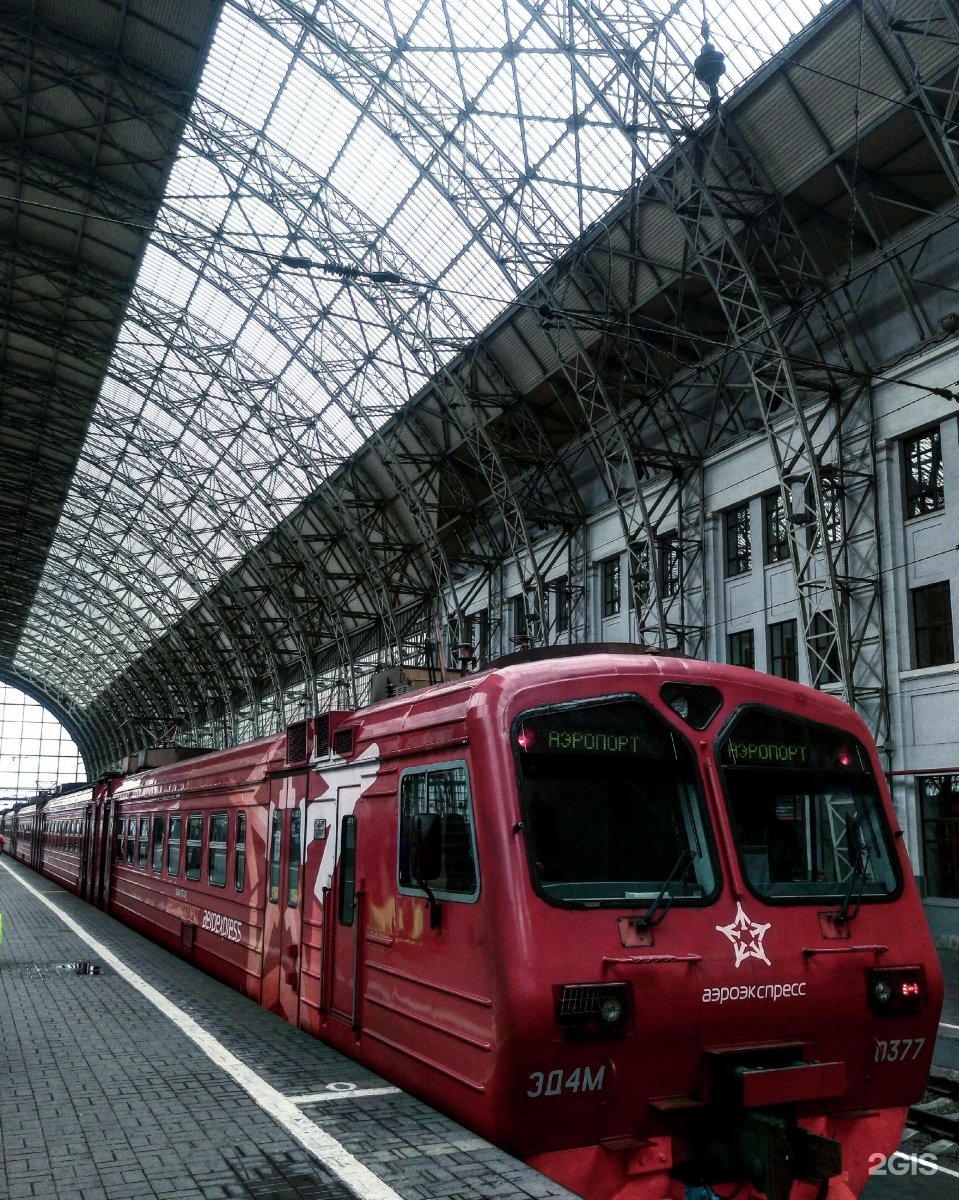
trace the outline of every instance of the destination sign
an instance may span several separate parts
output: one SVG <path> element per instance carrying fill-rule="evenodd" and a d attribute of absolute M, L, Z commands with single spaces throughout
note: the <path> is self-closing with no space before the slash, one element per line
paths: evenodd
<path fill-rule="evenodd" d="M 641 705 L 628 701 L 621 701 L 529 714 L 518 722 L 514 735 L 516 746 L 522 753 L 542 755 L 549 754 L 614 757 L 640 756 L 657 759 L 675 759 L 676 751 L 669 728 Z"/>
<path fill-rule="evenodd" d="M 726 743 L 723 750 L 724 761 L 740 766 L 747 765 L 772 765 L 790 767 L 800 767 L 810 765 L 810 747 L 805 744 L 776 741 L 764 741 L 742 740 L 731 738 Z"/>

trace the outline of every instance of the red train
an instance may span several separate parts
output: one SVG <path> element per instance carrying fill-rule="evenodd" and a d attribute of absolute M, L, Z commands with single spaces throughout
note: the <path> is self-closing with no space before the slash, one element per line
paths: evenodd
<path fill-rule="evenodd" d="M 792 1200 L 857 1196 L 872 1166 L 897 1148 L 907 1105 L 923 1095 L 942 1005 L 941 973 L 876 754 L 864 724 L 850 708 L 827 695 L 754 672 L 666 655 L 584 647 L 589 653 L 535 653 L 351 712 L 332 712 L 291 726 L 283 735 L 134 774 L 6 814 L 7 850 L 591 1200 L 654 1200 L 705 1194 Z"/>

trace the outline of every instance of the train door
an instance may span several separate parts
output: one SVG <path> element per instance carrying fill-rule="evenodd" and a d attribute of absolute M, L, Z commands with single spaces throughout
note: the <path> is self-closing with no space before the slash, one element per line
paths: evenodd
<path fill-rule="evenodd" d="M 264 957 L 261 1001 L 263 1005 L 295 1024 L 299 1024 L 299 991 L 301 956 L 302 910 L 300 881 L 302 864 L 303 810 L 298 797 L 305 794 L 306 774 L 301 774 L 272 779 L 267 845 L 266 900 L 264 920 Z"/>
<path fill-rule="evenodd" d="M 337 789 L 337 841 L 338 867 L 334 874 L 334 888 L 325 919 L 325 927 L 330 946 L 329 956 L 330 996 L 329 1010 L 331 1015 L 346 1022 L 354 1029 L 359 1027 L 358 993 L 362 931 L 362 888 L 356 873 L 358 831 L 354 810 L 360 794 L 360 785 L 352 783 Z"/>
<path fill-rule="evenodd" d="M 92 804 L 87 804 L 84 809 L 81 840 L 79 894 L 82 899 L 90 900 L 89 887 L 92 872 L 92 860 L 94 852 L 94 814 Z"/>
<path fill-rule="evenodd" d="M 106 910 L 109 903 L 114 857 L 114 817 L 115 805 L 111 795 L 102 795 L 97 806 L 99 818 L 98 859 L 94 880 L 95 891 L 91 899 L 98 908 Z"/>
<path fill-rule="evenodd" d="M 30 853 L 30 867 L 38 872 L 42 871 L 43 863 L 43 853 L 45 837 L 46 819 L 44 811 L 38 806 L 33 819 L 33 835 Z"/>

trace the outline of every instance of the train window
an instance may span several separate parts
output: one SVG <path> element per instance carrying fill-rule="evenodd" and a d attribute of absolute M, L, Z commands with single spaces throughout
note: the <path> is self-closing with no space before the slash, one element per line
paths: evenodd
<path fill-rule="evenodd" d="M 198 812 L 188 815 L 186 835 L 186 859 L 185 874 L 187 879 L 196 881 L 200 879 L 202 861 L 203 815 Z"/>
<path fill-rule="evenodd" d="M 290 827 L 289 850 L 287 877 L 288 884 L 287 891 L 287 906 L 296 907 L 299 901 L 299 887 L 301 844 L 301 810 L 297 808 L 291 811 L 290 818 Z"/>
<path fill-rule="evenodd" d="M 226 882 L 227 864 L 228 813 L 224 812 L 215 812 L 211 814 L 208 853 L 208 880 L 211 885 L 218 887 L 224 887 Z"/>
<path fill-rule="evenodd" d="M 245 886 L 246 848 L 246 836 L 247 818 L 245 813 L 239 813 L 236 819 L 235 862 L 234 878 L 236 892 L 242 892 Z"/>
<path fill-rule="evenodd" d="M 464 761 L 447 764 L 438 764 L 405 772 L 400 781 L 399 880 L 401 890 L 413 894 L 423 894 L 411 870 L 410 851 L 413 818 L 419 814 L 434 813 L 440 816 L 440 874 L 427 881 L 436 897 L 463 901 L 475 900 L 479 893 L 476 849 L 468 771 Z"/>
<path fill-rule="evenodd" d="M 180 868 L 182 825 L 182 818 L 180 814 L 170 814 L 168 821 L 167 852 L 167 873 L 172 876 L 178 875 Z"/>
<path fill-rule="evenodd" d="M 125 822 L 121 820 L 116 823 L 116 857 L 117 861 L 122 861 L 124 856 Z"/>
<path fill-rule="evenodd" d="M 280 863 L 282 844 L 282 812 L 278 809 L 274 809 L 272 817 L 270 859 L 269 898 L 270 903 L 279 903 L 280 879 Z"/>
<path fill-rule="evenodd" d="M 340 886 L 338 912 L 339 923 L 344 926 L 353 926 L 356 909 L 356 818 L 354 814 L 344 815 L 341 822 L 340 856 Z"/>
<path fill-rule="evenodd" d="M 148 855 L 149 827 L 150 822 L 148 816 L 142 816 L 139 820 L 138 853 L 137 858 L 137 863 L 138 867 L 145 869 L 147 865 Z"/>
<path fill-rule="evenodd" d="M 162 815 L 154 815 L 152 822 L 152 851 L 151 860 L 152 870 L 158 872 L 162 869 L 163 845 L 165 820 Z"/>
<path fill-rule="evenodd" d="M 689 745 L 655 710 L 631 695 L 554 706 L 522 715 L 513 725 L 513 743 L 519 777 L 525 839 L 534 887 L 550 903 L 572 907 L 595 906 L 633 907 L 655 916 L 671 905 L 707 904 L 718 891 L 719 877 L 698 769 Z"/>
<path fill-rule="evenodd" d="M 855 737 L 833 727 L 819 726 L 781 712 L 752 708 L 740 711 L 719 742 L 718 756 L 739 857 L 747 885 L 757 894 L 770 900 L 840 903 L 847 907 L 862 900 L 888 899 L 898 893 L 900 882 L 890 831 L 866 749 Z"/>
<path fill-rule="evenodd" d="M 130 817 L 127 823 L 127 852 L 126 859 L 127 863 L 132 865 L 134 861 L 136 836 L 136 818 Z"/>

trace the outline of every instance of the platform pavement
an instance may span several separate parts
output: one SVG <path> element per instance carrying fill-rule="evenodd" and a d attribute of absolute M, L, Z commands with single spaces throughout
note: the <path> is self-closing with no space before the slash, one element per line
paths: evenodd
<path fill-rule="evenodd" d="M 569 1192 L 305 1034 L 4 855 L 0 860 L 0 909 L 3 919 L 0 973 L 0 1196 L 7 1200 L 345 1200 L 358 1196 L 365 1200 L 576 1200 Z M 161 1012 L 124 974 L 124 964 L 184 1015 L 180 1024 Z M 53 902 L 79 928 L 71 929 L 43 901 Z M 78 974 L 75 965 L 102 965 L 101 974 Z M 205 1030 L 199 1046 L 188 1034 L 193 1021 Z M 79 936 L 81 929 L 97 940 L 93 948 Z"/>

